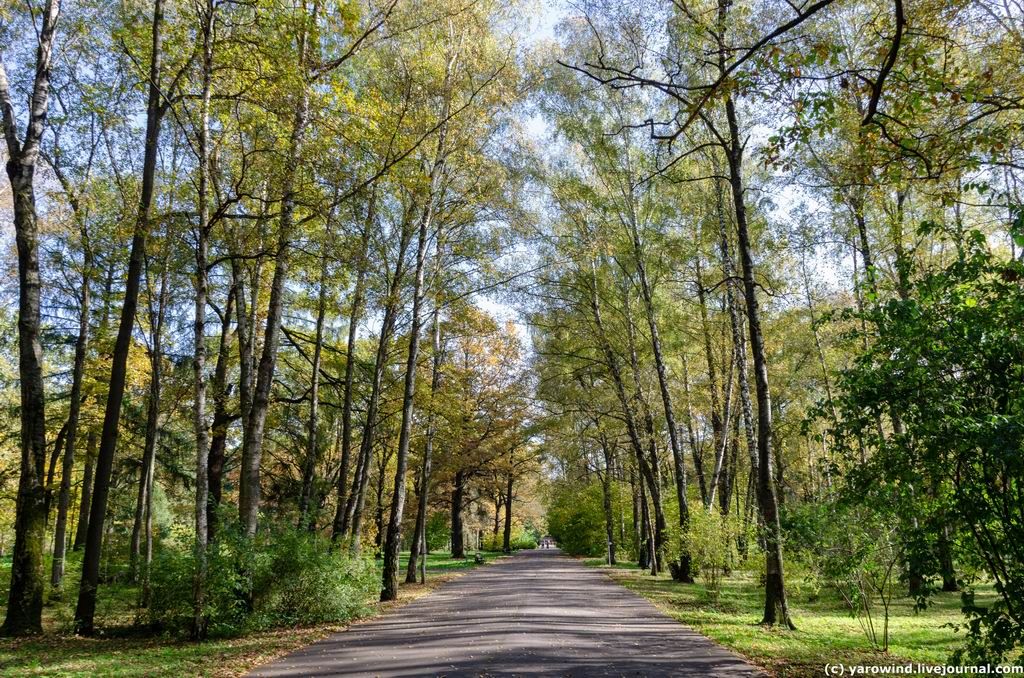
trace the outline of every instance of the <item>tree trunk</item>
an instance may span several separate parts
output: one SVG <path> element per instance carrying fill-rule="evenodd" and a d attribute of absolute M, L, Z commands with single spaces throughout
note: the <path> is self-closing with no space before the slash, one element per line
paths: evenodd
<path fill-rule="evenodd" d="M 253 392 L 253 381 L 254 355 L 253 330 L 250 323 L 250 312 L 247 308 L 247 303 L 245 291 L 244 269 L 236 256 L 232 256 L 231 264 L 232 276 L 236 301 L 236 323 L 238 339 L 239 365 L 239 406 L 243 432 L 247 428 L 251 412 Z M 258 284 L 253 284 L 253 294 L 258 293 Z"/>
<path fill-rule="evenodd" d="M 289 150 L 283 183 L 280 221 L 274 273 L 271 285 L 263 347 L 257 371 L 251 410 L 244 428 L 239 493 L 239 514 L 244 534 L 250 537 L 254 536 L 258 525 L 258 515 L 261 499 L 260 474 L 265 423 L 273 385 L 289 262 L 297 196 L 296 185 L 310 112 L 310 97 L 309 86 L 303 79 L 298 105 L 293 122 L 289 143 Z M 309 30 L 307 17 L 300 31 L 298 70 L 304 77 L 308 55 Z"/>
<path fill-rule="evenodd" d="M 160 430 L 160 406 L 162 383 L 162 329 L 167 299 L 168 274 L 166 257 L 163 265 L 158 302 L 158 307 L 154 310 L 151 299 L 149 306 L 150 324 L 152 328 L 151 345 L 149 353 L 151 376 L 148 397 L 146 426 L 135 513 L 130 545 L 130 576 L 132 582 L 138 582 L 138 560 L 141 553 L 141 542 L 151 476 Z"/>
<path fill-rule="evenodd" d="M 64 449 L 68 423 L 66 420 L 58 432 L 55 439 L 52 451 L 50 455 L 44 483 L 44 513 L 46 517 L 46 525 L 48 528 L 50 511 L 53 501 L 53 490 L 55 481 L 57 461 L 61 458 L 61 454 Z"/>
<path fill-rule="evenodd" d="M 349 516 L 348 523 L 351 541 L 351 552 L 357 553 L 360 547 L 361 527 L 363 510 L 365 503 L 365 494 L 372 457 L 372 453 L 376 432 L 383 378 L 386 367 L 391 335 L 395 321 L 396 311 L 392 302 L 386 309 L 377 351 L 373 379 L 361 444 L 356 476 L 349 500 Z M 332 536 L 336 541 L 342 534 L 336 530 Z"/>
<path fill-rule="evenodd" d="M 54 548 L 51 575 L 52 596 L 58 600 L 62 595 L 62 588 L 65 569 L 65 558 L 67 547 L 67 525 L 71 499 L 71 481 L 74 471 L 76 447 L 81 408 L 81 391 L 89 338 L 90 281 L 93 265 L 93 256 L 84 222 L 81 227 L 83 253 L 84 253 L 82 284 L 79 303 L 79 329 L 76 341 L 69 409 L 68 427 L 62 469 L 62 474 L 54 539 Z"/>
<path fill-rule="evenodd" d="M 451 558 L 465 558 L 464 527 L 462 514 L 465 489 L 465 472 L 461 469 L 456 472 L 451 500 Z"/>
<path fill-rule="evenodd" d="M 83 476 L 77 525 L 72 550 L 80 550 L 85 545 L 88 529 L 89 510 L 91 503 L 91 496 L 94 482 L 94 461 L 96 456 L 97 438 L 95 431 L 90 430 L 87 438 L 85 467 Z"/>
<path fill-rule="evenodd" d="M 729 314 L 739 388 L 741 409 L 746 444 L 751 469 L 756 474 L 758 466 L 757 448 L 754 429 L 752 400 L 750 394 L 746 344 L 743 335 L 743 327 L 738 300 L 736 299 L 735 268 L 731 254 L 720 184 L 716 181 L 716 200 L 719 217 L 719 247 L 726 287 L 726 302 Z"/>
<path fill-rule="evenodd" d="M 150 464 L 146 481 L 146 495 L 144 529 L 144 540 L 142 574 L 142 582 L 139 601 L 140 607 L 148 608 L 151 597 L 151 567 L 153 552 L 153 501 L 152 497 L 155 465 Z"/>
<path fill-rule="evenodd" d="M 686 493 L 686 474 L 681 445 L 668 383 L 668 379 L 654 307 L 652 290 L 648 280 L 642 245 L 640 240 L 638 226 L 631 222 L 631 231 L 634 255 L 654 357 L 674 467 L 675 488 L 679 510 L 678 522 L 681 533 L 685 534 L 689 520 L 689 511 Z M 678 569 L 673 571 L 674 578 L 685 583 L 693 583 L 691 557 L 685 549 L 681 553 Z"/>
<path fill-rule="evenodd" d="M 7 636 L 40 634 L 44 581 L 42 554 L 46 518 L 43 476 L 46 457 L 45 402 L 40 315 L 41 282 L 39 269 L 38 228 L 34 191 L 34 179 L 40 144 L 45 128 L 50 79 L 53 39 L 60 6 L 58 0 L 47 0 L 43 8 L 39 32 L 29 122 L 23 143 L 18 141 L 15 115 L 6 71 L 0 63 L 0 105 L 8 156 L 6 169 L 11 185 L 18 266 L 19 301 L 18 312 L 18 371 L 20 387 L 20 469 L 15 520 L 15 540 L 6 615 L 0 634 Z"/>
<path fill-rule="evenodd" d="M 649 510 L 644 483 L 642 481 L 639 485 L 638 505 L 640 511 L 639 515 L 640 537 L 638 544 L 638 565 L 639 569 L 644 570 L 652 566 L 651 536 Z"/>
<path fill-rule="evenodd" d="M 724 426 L 720 406 L 719 385 L 717 375 L 717 365 L 711 341 L 711 331 L 708 318 L 706 294 L 700 256 L 695 260 L 695 272 L 705 358 L 708 370 L 709 390 L 711 409 L 712 439 L 712 447 L 716 454 L 716 466 L 719 459 L 718 451 L 723 447 L 721 443 L 724 436 Z M 717 478 L 713 476 L 703 496 L 705 508 L 709 507 L 713 502 L 713 498 Z"/>
<path fill-rule="evenodd" d="M 224 467 L 226 462 L 226 447 L 228 428 L 232 418 L 228 411 L 228 394 L 227 375 L 230 346 L 230 324 L 237 293 L 233 282 L 226 299 L 224 315 L 222 320 L 217 359 L 211 384 L 213 393 L 214 409 L 207 465 L 208 484 L 207 509 L 207 544 L 215 539 L 218 526 L 218 514 L 222 500 Z"/>
<path fill-rule="evenodd" d="M 163 105 L 160 78 L 162 56 L 161 37 L 164 0 L 154 0 L 145 146 L 140 201 L 132 241 L 120 320 L 112 361 L 107 400 L 97 458 L 89 521 L 78 600 L 75 613 L 75 631 L 81 635 L 91 635 L 94 630 L 94 618 L 109 487 L 119 432 L 119 416 L 124 393 L 128 359 L 137 307 L 141 274 L 145 257 L 146 240 L 150 227 L 156 170 L 157 151 L 161 122 L 166 109 Z"/>
<path fill-rule="evenodd" d="M 347 507 L 349 517 L 347 521 L 351 538 L 350 548 L 353 553 L 358 552 L 360 545 L 361 523 L 365 497 L 365 492 L 377 423 L 384 373 L 386 369 L 391 338 L 397 321 L 397 307 L 405 270 L 404 265 L 405 256 L 415 230 L 403 222 L 394 276 L 389 284 L 375 360 L 373 379 L 361 444 L 356 476 Z M 339 523 L 336 519 L 332 539 L 337 540 L 341 535 Z M 414 213 L 410 211 L 407 218 Z"/>
<path fill-rule="evenodd" d="M 616 544 L 614 528 L 614 521 L 611 486 L 614 463 L 613 453 L 605 435 L 600 433 L 600 442 L 605 462 L 605 472 L 602 477 L 603 510 L 605 516 L 608 565 L 616 565 Z"/>
<path fill-rule="evenodd" d="M 209 168 L 209 123 L 212 88 L 215 6 L 213 0 L 207 0 L 201 7 L 203 44 L 202 82 L 199 137 L 197 146 L 198 190 L 197 201 L 199 218 L 195 256 L 194 350 L 193 362 L 194 388 L 193 422 L 196 447 L 195 545 L 194 550 L 196 565 L 193 581 L 193 616 L 191 634 L 194 639 L 202 639 L 206 636 L 205 595 L 207 571 L 207 547 L 209 539 L 209 459 L 210 453 L 209 424 L 206 411 L 206 311 L 208 291 L 207 261 L 209 236 L 211 227 L 208 200 Z M 152 500 L 147 494 L 148 503 L 147 518 L 147 544 L 151 544 Z M 148 593 L 148 566 L 147 565 L 146 588 Z M 228 310 L 224 322 L 227 326 Z"/>
<path fill-rule="evenodd" d="M 307 426 L 307 446 L 306 457 L 303 469 L 299 503 L 299 529 L 305 526 L 311 531 L 315 530 L 316 520 L 315 512 L 311 511 L 311 506 L 315 506 L 314 489 L 316 465 L 319 459 L 318 431 L 320 370 L 326 309 L 327 269 L 328 260 L 325 249 L 321 257 L 321 264 L 314 346 L 310 387 L 310 408 Z M 330 222 L 326 231 L 330 234 Z"/>
<path fill-rule="evenodd" d="M 772 474 L 772 417 L 767 360 L 756 290 L 755 267 L 746 216 L 742 172 L 743 150 L 735 108 L 731 97 L 726 97 L 726 107 L 730 144 L 728 148 L 729 174 L 735 213 L 751 350 L 754 366 L 758 416 L 757 440 L 758 458 L 758 497 L 764 522 L 766 559 L 765 608 L 762 623 L 768 625 L 778 624 L 795 628 L 790 618 L 785 592 L 781 535 L 775 484 Z"/>
<path fill-rule="evenodd" d="M 653 418 L 649 403 L 642 386 L 642 377 L 637 353 L 635 324 L 632 316 L 629 292 L 624 285 L 623 294 L 630 364 L 633 375 L 634 399 L 640 406 L 644 427 L 644 431 L 647 442 L 650 485 L 649 490 L 654 519 L 654 551 L 652 563 L 652 576 L 664 570 L 664 553 L 666 545 L 667 521 L 665 517 L 662 495 L 663 483 Z"/>
<path fill-rule="evenodd" d="M 430 392 L 430 410 L 428 415 L 419 490 L 416 524 L 407 570 L 406 583 L 415 583 L 418 556 L 422 552 L 425 561 L 426 547 L 426 527 L 435 426 L 434 421 L 434 400 L 440 386 L 441 368 L 443 357 L 441 350 L 440 305 L 435 303 L 432 322 L 433 331 L 432 338 L 432 372 Z"/>
<path fill-rule="evenodd" d="M 687 435 L 698 483 L 702 504 L 706 505 L 708 495 L 706 479 L 703 466 L 703 456 L 697 442 L 693 422 L 692 399 L 691 401 L 688 359 L 684 350 L 681 354 L 683 384 L 687 418 Z"/>
<path fill-rule="evenodd" d="M 512 516 L 513 504 L 513 493 L 514 473 L 510 470 L 508 474 L 506 483 L 504 524 L 503 539 L 503 553 L 512 553 L 511 544 Z"/>
<path fill-rule="evenodd" d="M 364 289 L 368 266 L 368 251 L 371 233 L 375 225 L 376 191 L 371 189 L 367 209 L 367 214 L 361 237 L 360 251 L 350 313 L 347 341 L 343 392 L 341 457 L 339 474 L 337 484 L 337 499 L 336 512 L 332 529 L 332 540 L 348 532 L 350 512 L 347 508 L 349 504 L 346 491 L 348 486 L 348 473 L 351 460 L 352 416 L 354 388 L 355 359 L 357 332 L 363 306 Z"/>
<path fill-rule="evenodd" d="M 388 439 L 384 437 L 381 441 L 382 452 L 378 459 L 376 485 L 374 552 L 375 559 L 381 558 L 382 552 L 385 526 L 384 517 L 385 508 L 384 502 L 386 475 L 387 468 L 390 458 L 388 451 Z"/>
<path fill-rule="evenodd" d="M 723 409 L 719 411 L 718 383 L 715 357 L 711 341 L 711 329 L 708 321 L 703 274 L 698 258 L 696 268 L 697 284 L 704 344 L 709 376 L 709 386 L 712 404 L 713 445 L 715 454 L 712 473 L 704 500 L 705 509 L 710 510 L 718 493 L 727 450 L 729 433 L 727 429 L 732 409 L 733 377 L 734 361 L 728 363 L 728 374 L 721 386 L 724 403 Z"/>
<path fill-rule="evenodd" d="M 596 335 L 612 378 L 618 400 L 626 422 L 628 436 L 630 440 L 641 476 L 652 492 L 656 492 L 660 484 L 654 475 L 653 469 L 649 466 L 644 458 L 643 444 L 631 405 L 625 389 L 625 385 L 618 359 L 610 343 L 605 330 L 599 303 L 596 269 L 596 262 L 592 262 L 590 298 L 591 311 L 597 331 Z M 662 544 L 660 540 L 665 535 L 654 532 L 655 554 L 660 552 Z M 651 568 L 657 569 L 656 558 Z M 643 508 L 646 510 L 646 501 Z"/>
<path fill-rule="evenodd" d="M 413 303 L 402 407 L 402 417 L 396 461 L 396 472 L 384 551 L 384 565 L 381 601 L 396 600 L 399 583 L 399 553 L 401 542 L 401 529 L 406 493 L 406 478 L 413 417 L 416 373 L 418 365 L 419 339 L 422 320 L 425 268 L 428 244 L 434 213 L 434 206 L 439 197 L 443 165 L 443 153 L 445 138 L 443 126 L 438 141 L 437 154 L 431 173 L 430 193 L 419 224 L 418 244 L 413 293 Z"/>
<path fill-rule="evenodd" d="M 636 474 L 630 471 L 630 484 L 632 505 L 631 520 L 632 536 L 636 559 L 639 567 L 644 567 L 639 564 L 641 558 L 642 525 L 640 517 L 640 504 L 638 484 Z"/>
<path fill-rule="evenodd" d="M 949 533 L 949 526 L 944 524 L 939 530 L 937 543 L 939 559 L 940 571 L 942 579 L 942 591 L 947 592 L 955 592 L 960 590 L 959 583 L 956 578 Z"/>

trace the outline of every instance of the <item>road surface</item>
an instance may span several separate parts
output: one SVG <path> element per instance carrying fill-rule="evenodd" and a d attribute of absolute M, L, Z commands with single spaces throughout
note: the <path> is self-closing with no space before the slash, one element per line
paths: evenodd
<path fill-rule="evenodd" d="M 379 618 L 368 620 L 254 670 L 253 677 L 335 676 L 376 676 L 392 678 L 416 676 L 571 676 L 575 677 L 620 676 L 751 676 L 764 675 L 737 656 L 661 613 L 650 603 L 610 580 L 604 573 L 560 555 L 557 549 L 527 551 L 472 571 L 440 587 L 436 591 Z"/>

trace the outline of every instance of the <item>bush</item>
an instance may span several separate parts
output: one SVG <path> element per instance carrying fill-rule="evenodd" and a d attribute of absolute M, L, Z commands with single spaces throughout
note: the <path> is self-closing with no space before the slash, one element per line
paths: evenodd
<path fill-rule="evenodd" d="M 537 548 L 537 540 L 535 536 L 521 528 L 514 528 L 511 535 L 510 542 L 510 547 L 512 551 Z M 503 531 L 496 534 L 488 534 L 483 540 L 482 550 L 487 551 L 503 551 L 504 547 L 504 540 Z"/>
<path fill-rule="evenodd" d="M 538 545 L 537 539 L 531 535 L 525 533 L 516 537 L 511 540 L 511 547 L 513 551 L 522 550 L 536 549 Z"/>
<path fill-rule="evenodd" d="M 351 558 L 317 536 L 289 527 L 270 528 L 252 540 L 241 537 L 237 530 L 225 526 L 217 543 L 212 545 L 209 553 L 205 611 L 209 635 L 226 636 L 277 626 L 345 621 L 358 616 L 377 595 L 379 584 L 377 570 L 371 558 Z M 172 634 L 184 635 L 192 628 L 192 590 L 195 559 L 191 550 L 164 549 L 155 557 L 152 573 L 152 596 L 148 614 L 154 625 Z"/>
<path fill-rule="evenodd" d="M 443 551 L 448 549 L 451 534 L 450 529 L 450 514 L 447 512 L 438 512 L 429 514 L 426 526 L 426 538 L 429 551 Z"/>
<path fill-rule="evenodd" d="M 596 556 L 604 554 L 607 548 L 604 516 L 602 487 L 598 481 L 583 485 L 572 485 L 558 486 L 552 496 L 547 514 L 549 532 L 563 550 L 571 555 Z"/>
<path fill-rule="evenodd" d="M 699 510 L 691 512 L 688 529 L 681 543 L 691 556 L 693 569 L 698 572 L 708 594 L 713 600 L 717 601 L 721 591 L 721 584 L 728 567 L 734 562 L 736 538 L 735 522 L 721 515 L 715 507 L 709 511 Z"/>

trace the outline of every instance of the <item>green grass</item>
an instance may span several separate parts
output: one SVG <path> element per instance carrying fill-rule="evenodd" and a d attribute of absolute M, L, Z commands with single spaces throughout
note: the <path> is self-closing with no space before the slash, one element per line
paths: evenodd
<path fill-rule="evenodd" d="M 77 576 L 68 578 L 64 601 L 46 606 L 44 613 L 44 636 L 26 639 L 0 639 L 0 676 L 115 676 L 119 677 L 150 676 L 238 676 L 257 665 L 344 628 L 343 624 L 269 630 L 233 638 L 194 643 L 161 636 L 146 635 L 135 627 L 137 587 L 120 584 L 101 585 L 98 602 L 97 625 L 101 632 L 96 638 L 79 638 L 69 632 L 77 590 Z M 468 559 L 454 559 L 447 553 L 432 553 L 427 558 L 427 585 L 401 585 L 399 605 L 429 592 L 442 583 L 477 565 L 471 553 Z M 370 616 L 391 608 L 395 603 L 373 605 Z M 485 562 L 493 561 L 503 554 L 483 552 Z M 77 573 L 80 565 L 77 559 L 69 565 L 68 574 Z M 403 579 L 408 553 L 401 557 Z"/>
<path fill-rule="evenodd" d="M 958 592 L 933 595 L 931 607 L 922 612 L 914 612 L 912 598 L 894 600 L 890 614 L 890 644 L 888 655 L 873 650 L 856 617 L 852 615 L 836 592 L 824 588 L 815 595 L 806 592 L 794 592 L 789 595 L 790 608 L 797 630 L 766 629 L 758 624 L 763 612 L 763 591 L 752 574 L 739 572 L 724 580 L 718 601 L 712 601 L 702 583 L 687 585 L 674 582 L 667 576 L 652 577 L 628 564 L 608 569 L 599 558 L 585 561 L 588 565 L 604 568 L 614 580 L 648 599 L 663 611 L 715 641 L 745 656 L 783 678 L 800 678 L 823 675 L 824 664 L 872 665 L 914 662 L 943 664 L 963 640 L 952 626 L 963 623 Z M 995 592 L 989 587 L 978 587 L 977 598 L 980 604 L 995 599 Z M 875 621 L 880 629 L 882 614 L 880 606 Z"/>
<path fill-rule="evenodd" d="M 430 553 L 427 557 L 427 572 L 439 574 L 446 573 L 455 573 L 464 571 L 477 565 L 474 558 L 476 551 L 467 551 L 468 558 L 452 558 L 449 553 L 443 552 Z M 485 562 L 490 562 L 504 556 L 503 552 L 479 551 Z M 400 557 L 400 571 L 404 574 L 408 560 L 408 552 L 401 552 Z"/>

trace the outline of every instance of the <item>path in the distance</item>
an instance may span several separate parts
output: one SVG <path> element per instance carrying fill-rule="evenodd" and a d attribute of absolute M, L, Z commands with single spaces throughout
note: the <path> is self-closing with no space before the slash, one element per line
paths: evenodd
<path fill-rule="evenodd" d="M 674 676 L 755 676 L 760 672 L 737 656 L 661 613 L 650 603 L 608 579 L 600 570 L 587 567 L 550 549 L 521 552 L 514 557 L 471 571 L 430 594 L 381 617 L 363 622 L 255 670 L 252 676 L 283 677 L 345 675 L 393 677 L 420 676 Z"/>

